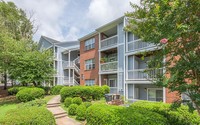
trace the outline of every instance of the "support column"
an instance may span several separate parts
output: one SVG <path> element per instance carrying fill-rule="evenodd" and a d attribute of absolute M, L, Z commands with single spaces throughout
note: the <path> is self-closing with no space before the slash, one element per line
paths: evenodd
<path fill-rule="evenodd" d="M 101 51 L 98 51 L 99 55 L 99 60 L 98 59 L 99 69 L 99 73 L 101 69 L 101 66 L 100 61 L 99 61 L 101 58 Z M 101 46 L 101 33 L 99 33 L 99 46 L 98 50 L 100 50 Z M 99 77 L 99 86 L 101 86 L 102 85 L 101 80 L 101 75 L 102 74 L 98 73 Z"/>
<path fill-rule="evenodd" d="M 167 88 L 163 87 L 163 102 L 166 103 L 166 89 Z"/>
<path fill-rule="evenodd" d="M 74 68 L 73 70 L 73 86 L 75 86 L 75 81 L 74 72 Z"/>
<path fill-rule="evenodd" d="M 71 51 L 69 51 L 68 56 L 69 67 L 70 67 L 71 63 L 70 56 Z M 70 84 L 71 76 L 71 69 L 70 68 L 68 69 L 69 77 L 69 82 Z"/>

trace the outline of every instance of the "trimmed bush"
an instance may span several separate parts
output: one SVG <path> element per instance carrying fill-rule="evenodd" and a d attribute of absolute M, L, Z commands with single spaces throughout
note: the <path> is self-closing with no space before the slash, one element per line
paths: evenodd
<path fill-rule="evenodd" d="M 31 101 L 36 99 L 43 98 L 45 93 L 45 91 L 43 89 L 39 88 L 26 88 L 21 90 L 17 93 L 16 97 L 19 101 L 24 102 Z"/>
<path fill-rule="evenodd" d="M 65 107 L 69 107 L 72 103 L 72 99 L 73 98 L 69 97 L 65 99 L 64 103 Z"/>
<path fill-rule="evenodd" d="M 102 87 L 96 86 L 75 86 L 73 87 L 63 87 L 60 92 L 61 98 L 61 102 L 64 102 L 64 99 L 68 97 L 78 97 L 82 98 L 83 101 L 91 101 L 93 98 L 93 100 L 97 100 L 101 98 L 102 97 L 104 97 L 104 91 Z"/>
<path fill-rule="evenodd" d="M 104 94 L 106 94 L 110 93 L 110 87 L 106 85 L 103 85 L 102 87 L 104 91 Z"/>
<path fill-rule="evenodd" d="M 0 123 L 0 124 L 11 125 L 56 125 L 54 117 L 52 113 L 45 108 L 43 107 L 25 107 L 21 108 L 18 108 L 13 110 L 9 110 L 6 114 L 4 118 Z"/>
<path fill-rule="evenodd" d="M 95 100 L 100 100 L 100 98 L 104 96 L 104 89 L 101 87 L 97 86 L 93 86 L 91 87 L 92 89 L 92 99 Z"/>
<path fill-rule="evenodd" d="M 104 104 L 94 104 L 87 109 L 86 114 L 87 123 L 90 125 L 105 125 L 103 124 L 110 125 L 116 125 L 114 124 L 121 125 L 131 125 L 129 124 L 138 125 L 167 125 L 167 119 L 163 116 L 157 113 L 142 109 L 139 109 L 131 107 L 126 107 L 112 106 Z"/>
<path fill-rule="evenodd" d="M 83 102 L 82 104 L 86 106 L 87 109 L 89 107 L 93 104 L 91 102 Z"/>
<path fill-rule="evenodd" d="M 82 103 L 82 99 L 80 97 L 76 97 L 72 99 L 72 103 L 75 104 L 80 105 Z"/>
<path fill-rule="evenodd" d="M 78 106 L 77 104 L 71 104 L 68 109 L 68 114 L 71 115 L 76 115 L 76 110 Z"/>
<path fill-rule="evenodd" d="M 189 112 L 189 108 L 187 106 L 183 106 L 183 105 L 177 108 L 176 109 L 172 108 L 170 104 L 166 104 L 161 102 L 153 102 L 143 101 L 139 101 L 134 103 L 130 106 L 136 108 L 140 108 L 151 111 L 158 113 L 162 115 L 168 119 L 168 123 L 170 124 L 181 125 L 199 125 L 200 123 L 200 117 L 199 117 L 197 112 L 191 113 Z"/>
<path fill-rule="evenodd" d="M 45 95 L 49 95 L 50 94 L 50 90 L 51 88 L 47 86 L 40 86 L 37 88 L 41 88 L 45 91 Z"/>
<path fill-rule="evenodd" d="M 37 99 L 29 102 L 23 103 L 19 106 L 22 107 L 27 107 L 34 106 L 38 107 L 45 106 L 47 103 L 47 101 L 42 99 Z"/>
<path fill-rule="evenodd" d="M 65 86 L 59 85 L 55 85 L 57 86 L 52 87 L 50 91 L 50 94 L 55 95 L 56 95 L 60 94 L 60 90 Z"/>
<path fill-rule="evenodd" d="M 86 110 L 87 109 L 85 105 L 83 104 L 82 104 L 78 106 L 76 110 L 77 115 L 76 113 L 76 119 L 81 120 L 85 120 Z"/>
<path fill-rule="evenodd" d="M 13 87 L 8 89 L 8 94 L 11 95 L 15 95 L 21 90 L 25 88 L 28 88 L 26 87 Z"/>

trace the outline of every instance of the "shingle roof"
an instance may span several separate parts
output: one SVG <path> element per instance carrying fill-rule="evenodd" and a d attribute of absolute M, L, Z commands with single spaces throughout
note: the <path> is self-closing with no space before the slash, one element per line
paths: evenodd
<path fill-rule="evenodd" d="M 55 40 L 51 38 L 44 36 L 40 36 L 42 37 L 48 41 L 53 44 L 53 43 L 57 43 L 55 44 L 60 43 L 60 41 Z"/>

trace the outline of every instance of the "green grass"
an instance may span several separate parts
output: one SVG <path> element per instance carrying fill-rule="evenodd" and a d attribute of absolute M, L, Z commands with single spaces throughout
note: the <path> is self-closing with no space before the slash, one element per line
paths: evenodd
<path fill-rule="evenodd" d="M 48 95 L 44 97 L 44 100 L 47 102 L 53 98 L 54 97 L 56 96 L 54 95 Z"/>
<path fill-rule="evenodd" d="M 0 106 L 0 119 L 3 118 L 7 111 L 9 111 L 9 110 L 17 108 L 17 104 L 13 104 L 15 103 L 11 104 L 5 104 Z"/>

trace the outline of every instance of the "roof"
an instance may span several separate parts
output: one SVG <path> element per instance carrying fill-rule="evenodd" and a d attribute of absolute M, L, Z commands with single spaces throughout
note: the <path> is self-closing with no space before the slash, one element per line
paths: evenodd
<path fill-rule="evenodd" d="M 78 39 L 80 41 L 82 41 L 88 39 L 93 36 L 97 34 L 99 33 L 97 32 L 101 32 L 106 30 L 109 29 L 109 28 L 114 26 L 123 21 L 125 16 L 122 16 L 118 18 L 104 25 L 103 25 L 100 27 L 96 29 L 94 29 L 96 30 Z"/>
<path fill-rule="evenodd" d="M 58 43 L 59 43 L 61 42 L 54 39 L 44 36 L 40 36 L 49 42 L 53 44 Z"/>
<path fill-rule="evenodd" d="M 93 36 L 98 34 L 98 32 L 97 31 L 93 31 L 93 32 L 86 35 L 78 39 L 80 41 L 82 41 L 88 39 Z"/>

